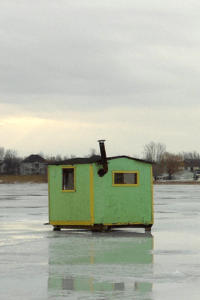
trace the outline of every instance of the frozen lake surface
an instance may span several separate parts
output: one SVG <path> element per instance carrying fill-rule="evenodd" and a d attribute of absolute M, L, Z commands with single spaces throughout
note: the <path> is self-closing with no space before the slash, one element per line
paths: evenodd
<path fill-rule="evenodd" d="M 173 299 L 200 300 L 200 186 L 173 185 L 154 186 L 155 223 L 152 229 L 152 234 L 144 233 L 144 229 L 115 230 L 107 233 L 93 233 L 82 230 L 63 230 L 59 232 L 52 231 L 52 227 L 43 225 L 48 222 L 48 189 L 46 184 L 16 184 L 12 185 L 0 184 L 0 299 L 4 300 L 55 299 L 133 299 L 158 300 Z"/>

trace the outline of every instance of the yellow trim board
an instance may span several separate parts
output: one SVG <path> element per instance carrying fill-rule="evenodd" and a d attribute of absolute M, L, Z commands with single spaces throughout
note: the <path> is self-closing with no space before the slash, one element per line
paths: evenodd
<path fill-rule="evenodd" d="M 50 221 L 49 223 L 52 225 L 93 225 L 91 221 Z"/>
<path fill-rule="evenodd" d="M 152 200 L 151 198 L 152 208 L 152 224 L 154 224 L 154 204 L 153 189 L 153 169 L 151 165 L 151 196 Z"/>
<path fill-rule="evenodd" d="M 73 165 L 62 165 L 62 168 L 75 168 L 75 166 Z"/>
<path fill-rule="evenodd" d="M 145 224 L 141 222 L 130 223 L 128 222 L 120 222 L 118 223 L 103 223 L 103 225 L 109 226 L 113 226 L 118 225 L 116 226 L 120 225 L 118 226 L 122 225 L 126 225 L 128 226 L 131 225 L 129 226 L 136 225 L 148 225 L 146 226 L 150 225 L 154 225 L 152 224 L 154 223 L 150 222 L 147 224 Z"/>
<path fill-rule="evenodd" d="M 67 193 L 70 192 L 76 192 L 76 167 L 74 166 L 68 165 L 70 166 L 62 166 L 62 185 L 61 192 Z M 71 190 L 63 189 L 63 169 L 74 169 L 74 189 Z"/>
<path fill-rule="evenodd" d="M 49 166 L 47 170 L 48 180 L 48 207 L 49 221 L 50 223 L 50 169 Z"/>
<path fill-rule="evenodd" d="M 91 220 L 89 221 L 50 221 L 49 223 L 52 225 L 94 225 Z M 123 222 L 121 223 L 108 223 L 98 224 L 94 224 L 98 226 L 98 225 L 113 226 L 118 225 L 116 226 L 125 225 L 129 226 L 136 225 L 146 225 L 140 222 L 132 223 Z M 148 223 L 147 225 L 153 225 L 152 223 Z"/>
<path fill-rule="evenodd" d="M 94 166 L 90 165 L 90 208 L 91 222 L 92 226 L 94 223 L 94 195 L 93 180 L 93 167 Z"/>
<path fill-rule="evenodd" d="M 112 171 L 112 186 L 117 187 L 134 187 L 139 186 L 139 171 Z M 135 184 L 124 184 L 126 183 L 119 184 L 115 184 L 114 181 L 114 177 L 115 173 L 132 173 L 137 174 L 137 183 Z"/>
<path fill-rule="evenodd" d="M 74 190 L 62 190 L 61 192 L 63 193 L 76 192 L 75 188 Z"/>

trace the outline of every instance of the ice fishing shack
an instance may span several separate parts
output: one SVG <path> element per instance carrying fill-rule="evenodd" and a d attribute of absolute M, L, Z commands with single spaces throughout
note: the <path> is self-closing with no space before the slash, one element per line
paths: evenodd
<path fill-rule="evenodd" d="M 94 230 L 107 230 L 118 227 L 141 227 L 150 231 L 154 221 L 153 212 L 153 193 L 152 170 L 152 164 L 147 161 L 126 156 L 106 157 L 104 140 L 100 140 L 99 143 L 101 156 L 95 155 L 89 158 L 74 158 L 63 161 L 52 163 L 48 165 L 49 212 L 49 223 L 54 226 L 54 230 L 59 230 L 62 228 L 84 228 Z"/>

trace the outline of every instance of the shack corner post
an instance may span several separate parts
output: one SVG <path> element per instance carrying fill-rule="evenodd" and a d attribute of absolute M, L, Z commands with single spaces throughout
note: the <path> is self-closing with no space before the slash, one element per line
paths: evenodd
<path fill-rule="evenodd" d="M 152 163 L 148 161 L 131 157 L 124 155 L 120 156 L 106 157 L 105 140 L 99 140 L 100 155 L 94 155 L 88 158 L 74 158 L 48 164 L 48 180 L 49 202 L 49 223 L 53 226 L 54 230 L 59 230 L 62 228 L 75 228 L 88 229 L 94 231 L 106 231 L 113 228 L 128 227 L 145 228 L 145 231 L 150 231 L 154 222 L 153 205 L 153 190 Z"/>

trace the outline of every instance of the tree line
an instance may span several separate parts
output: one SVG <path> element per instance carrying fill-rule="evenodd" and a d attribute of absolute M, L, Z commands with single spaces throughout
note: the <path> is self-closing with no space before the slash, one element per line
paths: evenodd
<path fill-rule="evenodd" d="M 13 174 L 19 173 L 20 163 L 27 157 L 19 157 L 17 151 L 12 149 L 7 149 L 6 151 L 4 147 L 0 147 L 0 166 L 1 168 L 1 164 L 3 164 L 3 173 L 10 175 Z M 42 151 L 41 151 L 37 154 L 44 158 L 47 162 L 60 161 L 65 160 L 76 157 L 76 155 L 72 154 L 68 156 L 69 155 L 65 155 L 63 156 L 59 154 L 55 156 L 44 155 Z M 96 155 L 96 150 L 94 149 L 90 149 L 90 151 L 88 155 L 84 156 L 85 157 L 91 157 L 92 155 Z M 0 173 L 1 173 L 1 169 L 0 169 Z"/>
<path fill-rule="evenodd" d="M 191 152 L 184 152 L 176 154 L 169 152 L 166 151 L 166 146 L 165 144 L 150 142 L 151 143 L 145 145 L 144 148 L 144 158 L 149 161 L 153 163 L 153 175 L 155 180 L 157 180 L 159 176 L 163 174 L 163 173 L 167 173 L 170 181 L 172 179 L 172 175 L 177 172 L 184 168 L 185 164 L 185 161 L 190 160 L 200 160 L 200 155 L 199 153 L 195 151 Z"/>
<path fill-rule="evenodd" d="M 19 168 L 20 161 L 23 159 L 17 156 L 17 152 L 16 150 L 12 150 L 10 149 L 6 150 L 2 147 L 0 147 L 0 162 L 2 162 L 4 166 L 4 173 L 9 174 L 15 174 Z"/>
<path fill-rule="evenodd" d="M 171 179 L 173 174 L 184 168 L 184 162 L 187 160 L 200 160 L 200 155 L 197 151 L 189 152 L 184 152 L 176 154 L 166 151 L 166 145 L 159 143 L 151 142 L 144 146 L 144 153 L 143 158 L 153 163 L 153 173 L 155 180 L 164 173 L 168 173 L 169 179 Z M 19 172 L 20 162 L 25 158 L 19 157 L 16 150 L 9 149 L 5 150 L 4 147 L 0 147 L 0 162 L 3 162 L 4 166 L 4 173 L 9 174 L 14 174 Z M 70 158 L 74 158 L 77 156 L 73 154 L 69 155 L 63 156 L 59 154 L 55 156 L 44 155 L 41 151 L 37 154 L 44 158 L 47 162 L 58 161 L 66 160 Z M 96 150 L 92 148 L 89 152 L 85 157 L 90 157 L 98 154 Z"/>

